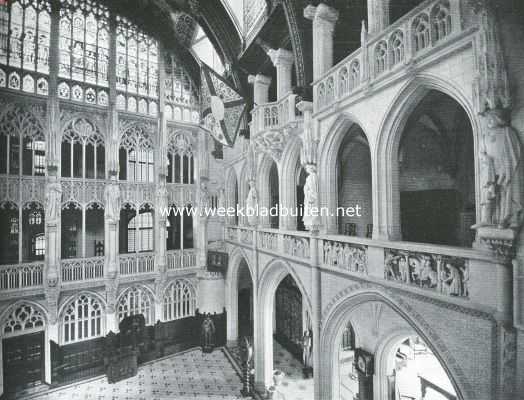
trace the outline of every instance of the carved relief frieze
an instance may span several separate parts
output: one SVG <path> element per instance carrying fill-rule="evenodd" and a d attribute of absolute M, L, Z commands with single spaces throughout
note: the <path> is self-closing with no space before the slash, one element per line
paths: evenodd
<path fill-rule="evenodd" d="M 368 271 L 367 266 L 367 246 L 362 246 L 353 244 L 330 241 L 324 241 L 323 246 L 323 264 L 329 266 L 334 267 L 353 272 L 367 275 Z"/>
<path fill-rule="evenodd" d="M 469 263 L 467 259 L 463 258 L 393 249 L 385 249 L 385 258 L 384 279 L 395 281 L 400 283 L 419 287 L 423 289 L 433 290 L 444 295 L 467 298 L 469 295 Z"/>

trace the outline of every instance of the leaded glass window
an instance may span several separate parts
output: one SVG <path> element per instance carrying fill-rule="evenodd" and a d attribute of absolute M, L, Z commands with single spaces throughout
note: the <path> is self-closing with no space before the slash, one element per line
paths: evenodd
<path fill-rule="evenodd" d="M 117 54 L 116 66 L 117 82 L 117 89 L 129 93 L 156 98 L 158 97 L 158 44 L 154 39 L 137 29 L 137 27 L 124 18 L 117 16 L 117 42 L 116 46 Z"/>
<path fill-rule="evenodd" d="M 69 303 L 65 308 L 61 319 L 62 329 L 62 343 L 64 344 L 82 341 L 101 336 L 103 335 L 103 309 L 99 300 L 95 297 L 89 294 L 81 294 Z"/>
<path fill-rule="evenodd" d="M 198 113 L 195 109 L 197 108 L 198 100 L 195 87 L 186 71 L 181 64 L 176 61 L 175 57 L 171 54 L 166 54 L 165 59 L 165 75 L 164 88 L 166 104 L 165 109 L 165 114 L 168 119 L 192 122 L 190 110 Z M 195 119 L 198 124 L 198 115 Z M 184 114 L 189 115 L 184 119 Z"/>
<path fill-rule="evenodd" d="M 60 61 L 59 76 L 77 81 L 104 86 L 108 86 L 108 70 L 110 41 L 109 24 L 109 12 L 107 8 L 95 1 L 89 0 L 61 0 L 60 21 Z"/>

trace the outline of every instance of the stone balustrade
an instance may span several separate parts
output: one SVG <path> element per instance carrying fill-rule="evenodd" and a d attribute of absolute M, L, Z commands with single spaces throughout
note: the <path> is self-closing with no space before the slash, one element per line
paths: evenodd
<path fill-rule="evenodd" d="M 349 98 L 360 89 L 387 76 L 392 72 L 405 68 L 415 60 L 427 56 L 431 49 L 450 41 L 458 33 L 462 32 L 460 8 L 457 0 L 428 0 L 416 7 L 403 17 L 375 36 L 368 39 L 365 34 L 361 47 L 330 69 L 319 79 L 313 83 L 314 103 L 314 112 L 322 111 L 337 101 Z"/>
<path fill-rule="evenodd" d="M 32 263 L 28 263 L 5 265 L 0 266 L 0 290 L 13 290 L 29 288 L 43 287 L 44 262 L 32 262 Z"/>
<path fill-rule="evenodd" d="M 142 253 L 123 254 L 119 255 L 119 274 L 122 276 L 137 275 L 154 272 L 154 264 L 155 256 L 153 252 L 146 252 Z"/>
<path fill-rule="evenodd" d="M 61 259 L 61 278 L 63 283 L 85 281 L 87 280 L 104 279 L 104 267 L 105 259 L 102 255 L 101 257 L 80 258 L 68 259 Z"/>
<path fill-rule="evenodd" d="M 350 278 L 356 276 L 399 289 L 410 290 L 433 297 L 442 296 L 493 308 L 505 312 L 510 309 L 511 297 L 511 266 L 492 253 L 485 250 L 406 242 L 376 240 L 372 239 L 338 235 L 320 235 L 317 241 L 319 262 L 322 269 L 344 274 Z M 229 243 L 253 246 L 252 242 L 246 240 L 247 234 L 251 239 L 253 234 L 257 235 L 257 249 L 297 262 L 313 262 L 311 244 L 313 239 L 308 232 L 296 232 L 268 229 L 255 230 L 238 227 L 227 227 Z"/>
<path fill-rule="evenodd" d="M 259 105 L 258 105 L 252 110 L 253 121 L 252 125 L 253 133 L 256 134 L 270 130 L 278 130 L 290 124 L 297 122 L 296 99 L 297 95 L 290 93 L 278 101 Z"/>
<path fill-rule="evenodd" d="M 189 268 L 194 268 L 197 266 L 196 253 L 194 249 L 185 249 L 183 250 L 169 250 L 166 252 L 167 264 L 167 270 L 179 270 Z"/>

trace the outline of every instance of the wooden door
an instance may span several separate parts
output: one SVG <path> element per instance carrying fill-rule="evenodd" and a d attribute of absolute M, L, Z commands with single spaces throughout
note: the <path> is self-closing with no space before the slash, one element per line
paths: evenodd
<path fill-rule="evenodd" d="M 44 381 L 44 331 L 10 338 L 3 339 L 3 353 L 4 393 L 13 393 L 28 387 L 34 386 Z"/>

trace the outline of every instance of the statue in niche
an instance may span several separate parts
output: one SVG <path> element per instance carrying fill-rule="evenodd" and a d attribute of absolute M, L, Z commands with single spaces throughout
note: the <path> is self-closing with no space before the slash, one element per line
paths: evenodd
<path fill-rule="evenodd" d="M 207 180 L 202 178 L 201 177 L 200 187 L 198 193 L 199 204 L 201 209 L 203 210 L 205 209 L 209 209 L 210 205 L 210 199 L 209 192 L 207 186 Z"/>
<path fill-rule="evenodd" d="M 161 215 L 164 214 L 162 210 L 166 210 L 166 214 L 164 215 L 167 215 L 168 201 L 168 194 L 165 182 L 165 180 L 161 178 L 159 182 L 159 183 L 156 194 L 156 205 L 158 210 L 160 210 Z"/>
<path fill-rule="evenodd" d="M 494 174 L 496 195 L 495 202 L 495 210 L 493 222 L 497 224 L 500 229 L 508 228 L 517 229 L 521 224 L 522 209 L 521 198 L 521 166 L 522 155 L 521 146 L 516 132 L 510 125 L 508 111 L 499 106 L 485 112 L 487 126 L 487 130 L 484 136 L 484 149 L 485 155 L 488 159 L 487 168 L 493 168 L 492 172 L 482 172 L 487 176 Z M 494 190 L 488 185 L 487 197 L 491 196 L 490 191 Z"/>
<path fill-rule="evenodd" d="M 318 178 L 315 165 L 309 163 L 306 167 L 306 171 L 308 175 L 305 182 L 304 189 L 304 213 L 303 220 L 304 224 L 307 229 L 312 230 L 314 226 L 319 226 L 318 207 Z"/>
<path fill-rule="evenodd" d="M 258 203 L 258 196 L 256 188 L 256 184 L 255 180 L 250 180 L 249 183 L 250 188 L 248 194 L 246 202 L 246 210 L 248 225 L 253 226 L 257 226 L 258 217 L 257 213 Z"/>
<path fill-rule="evenodd" d="M 304 378 L 307 379 L 313 371 L 312 364 L 312 351 L 313 341 L 311 329 L 307 329 L 303 334 L 302 343 L 302 348 L 303 370 Z"/>
<path fill-rule="evenodd" d="M 120 215 L 120 190 L 116 182 L 116 176 L 113 176 L 110 184 L 106 185 L 104 190 L 105 208 L 105 212 L 106 218 L 109 223 L 115 223 L 119 221 Z"/>
<path fill-rule="evenodd" d="M 481 210 L 481 222 L 476 226 L 481 226 L 492 225 L 494 222 L 494 216 L 496 197 L 497 197 L 496 190 L 495 172 L 494 169 L 493 161 L 484 150 L 480 154 L 480 174 L 481 196 L 480 202 Z"/>
<path fill-rule="evenodd" d="M 46 188 L 45 223 L 50 224 L 57 223 L 60 215 L 62 192 L 61 184 L 56 180 L 56 177 L 53 177 L 51 181 L 47 184 Z"/>
<path fill-rule="evenodd" d="M 201 326 L 202 351 L 208 353 L 212 352 L 214 348 L 215 344 L 215 335 L 216 331 L 214 323 L 209 314 L 207 314 Z"/>

